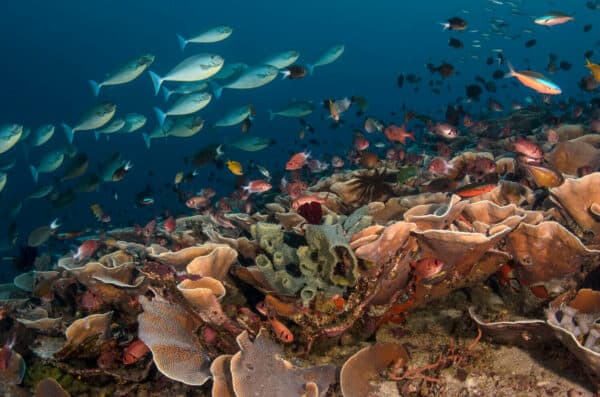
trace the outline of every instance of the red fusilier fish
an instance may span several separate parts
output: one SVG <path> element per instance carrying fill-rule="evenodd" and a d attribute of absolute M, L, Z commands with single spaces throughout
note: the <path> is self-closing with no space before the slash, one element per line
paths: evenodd
<path fill-rule="evenodd" d="M 407 138 L 415 141 L 414 134 L 406 131 L 405 126 L 403 125 L 399 127 L 393 124 L 385 128 L 384 133 L 388 140 L 392 141 L 401 142 L 402 144 L 406 144 L 406 140 Z"/>
<path fill-rule="evenodd" d="M 285 169 L 289 171 L 299 170 L 299 169 L 303 168 L 307 161 L 310 156 L 310 152 L 301 152 L 295 154 L 290 158 L 286 164 Z"/>

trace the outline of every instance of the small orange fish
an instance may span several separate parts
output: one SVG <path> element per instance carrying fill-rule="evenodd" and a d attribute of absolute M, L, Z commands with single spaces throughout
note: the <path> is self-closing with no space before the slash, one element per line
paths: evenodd
<path fill-rule="evenodd" d="M 327 101 L 327 105 L 330 115 L 330 116 L 333 120 L 338 121 L 340 120 L 340 115 L 335 103 L 336 102 L 331 99 L 328 99 Z"/>
<path fill-rule="evenodd" d="M 346 303 L 343 297 L 338 294 L 337 294 L 332 297 L 332 303 L 333 303 L 335 307 L 336 313 L 339 313 L 343 311 Z"/>
<path fill-rule="evenodd" d="M 287 326 L 278 320 L 272 317 L 269 317 L 268 320 L 273 330 L 273 331 L 280 340 L 285 343 L 289 343 L 293 342 L 294 338 L 292 333 Z"/>

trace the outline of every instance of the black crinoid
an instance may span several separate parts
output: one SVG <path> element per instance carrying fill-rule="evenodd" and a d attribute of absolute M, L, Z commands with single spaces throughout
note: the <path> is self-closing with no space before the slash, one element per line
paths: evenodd
<path fill-rule="evenodd" d="M 360 203 L 367 203 L 373 201 L 378 201 L 393 193 L 391 184 L 395 182 L 395 178 L 393 174 L 388 172 L 385 168 L 377 168 L 379 169 L 365 170 L 361 173 L 355 176 L 353 181 L 349 182 L 349 186 L 351 187 L 351 192 L 359 198 Z"/>

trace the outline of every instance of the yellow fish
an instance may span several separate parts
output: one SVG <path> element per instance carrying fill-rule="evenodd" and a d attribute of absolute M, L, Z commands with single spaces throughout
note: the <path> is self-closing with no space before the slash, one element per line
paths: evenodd
<path fill-rule="evenodd" d="M 239 176 L 243 175 L 243 170 L 242 166 L 239 162 L 230 160 L 229 159 L 226 163 L 226 164 L 229 170 L 235 175 Z"/>
<path fill-rule="evenodd" d="M 184 175 L 183 172 L 178 172 L 175 176 L 174 180 L 174 184 L 177 185 L 181 183 L 183 179 Z"/>
<path fill-rule="evenodd" d="M 600 83 L 600 65 L 592 63 L 587 57 L 586 60 L 586 64 L 585 66 L 589 69 L 590 69 L 592 75 L 596 81 Z"/>
<path fill-rule="evenodd" d="M 90 207 L 95 217 L 99 220 L 103 218 L 104 217 L 104 213 L 99 204 L 92 204 Z"/>

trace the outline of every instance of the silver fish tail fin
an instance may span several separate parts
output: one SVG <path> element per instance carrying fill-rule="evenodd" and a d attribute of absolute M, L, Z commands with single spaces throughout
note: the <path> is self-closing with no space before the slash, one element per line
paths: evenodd
<path fill-rule="evenodd" d="M 89 80 L 89 83 L 92 89 L 94 96 L 98 97 L 100 92 L 101 86 L 101 84 L 93 80 Z"/>
<path fill-rule="evenodd" d="M 180 48 L 182 52 L 184 51 L 186 47 L 188 42 L 187 41 L 184 37 L 178 34 L 176 35 L 179 43 Z"/>
<path fill-rule="evenodd" d="M 157 74 L 151 71 L 149 71 L 154 87 L 155 91 L 155 95 L 158 95 L 159 92 L 163 81 L 162 77 L 161 77 Z"/>

